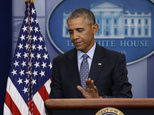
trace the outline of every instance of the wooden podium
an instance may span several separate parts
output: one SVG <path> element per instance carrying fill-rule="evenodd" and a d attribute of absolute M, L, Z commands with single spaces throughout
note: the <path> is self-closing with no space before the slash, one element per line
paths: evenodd
<path fill-rule="evenodd" d="M 84 99 L 86 98 L 78 99 L 80 98 L 74 99 L 49 99 L 44 102 L 47 114 L 48 115 L 94 115 L 101 109 L 107 107 L 113 107 L 120 110 L 121 111 L 126 115 L 154 115 L 154 98 L 111 98 L 93 99 L 94 98 L 88 99 Z"/>

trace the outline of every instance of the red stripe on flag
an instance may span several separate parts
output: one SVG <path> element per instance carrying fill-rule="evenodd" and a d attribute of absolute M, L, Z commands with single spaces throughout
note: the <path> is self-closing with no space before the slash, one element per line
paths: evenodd
<path fill-rule="evenodd" d="M 32 99 L 29 100 L 30 104 L 29 105 L 33 105 L 32 107 L 30 106 L 30 110 L 31 114 L 36 115 L 40 115 L 40 113 L 37 108 L 34 102 L 33 103 L 33 104 L 32 103 Z M 28 106 L 28 102 L 26 103 L 27 105 Z"/>
<path fill-rule="evenodd" d="M 36 106 L 34 102 L 33 107 L 34 111 L 33 109 L 33 115 L 41 115 Z"/>
<path fill-rule="evenodd" d="M 44 85 L 38 90 L 40 91 L 38 91 L 44 102 L 46 99 L 49 99 L 49 95 Z"/>
<path fill-rule="evenodd" d="M 14 115 L 21 115 L 21 114 L 19 110 L 14 102 L 7 91 L 6 90 L 5 103 L 8 107 L 12 113 Z"/>

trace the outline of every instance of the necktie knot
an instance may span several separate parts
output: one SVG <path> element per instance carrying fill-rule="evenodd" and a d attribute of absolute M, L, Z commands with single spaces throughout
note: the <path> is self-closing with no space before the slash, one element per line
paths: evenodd
<path fill-rule="evenodd" d="M 83 60 L 86 60 L 89 56 L 87 54 L 83 54 Z"/>

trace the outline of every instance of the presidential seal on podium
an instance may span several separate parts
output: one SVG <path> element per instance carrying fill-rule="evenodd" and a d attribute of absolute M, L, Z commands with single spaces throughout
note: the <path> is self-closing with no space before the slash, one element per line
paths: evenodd
<path fill-rule="evenodd" d="M 95 115 L 124 115 L 124 113 L 117 109 L 112 107 L 106 107 L 98 111 Z"/>

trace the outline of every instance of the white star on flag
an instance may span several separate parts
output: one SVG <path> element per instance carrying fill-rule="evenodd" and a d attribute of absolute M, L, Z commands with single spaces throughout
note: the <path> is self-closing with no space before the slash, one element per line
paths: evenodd
<path fill-rule="evenodd" d="M 48 59 L 48 54 L 44 54 L 43 58 L 44 56 L 44 60 Z"/>
<path fill-rule="evenodd" d="M 10 72 L 14 75 L 12 76 L 17 75 L 17 70 L 12 69 L 14 70 L 12 72 Z"/>
<path fill-rule="evenodd" d="M 17 81 L 19 84 L 19 85 L 23 83 L 22 81 L 23 80 L 19 78 L 19 80 Z"/>
<path fill-rule="evenodd" d="M 19 47 L 19 51 L 21 49 L 23 49 L 23 44 L 20 43 L 18 47 Z"/>
<path fill-rule="evenodd" d="M 19 66 L 19 62 L 17 61 L 16 60 L 14 64 L 16 68 L 16 66 Z"/>
<path fill-rule="evenodd" d="M 24 95 L 27 91 L 28 93 L 28 88 L 24 87 L 23 92 L 24 90 Z"/>
<path fill-rule="evenodd" d="M 20 76 L 24 75 L 24 70 L 21 69 L 20 73 L 19 71 L 20 75 Z"/>
<path fill-rule="evenodd" d="M 42 65 L 43 69 L 44 68 L 46 67 L 46 63 L 43 62 Z"/>
<path fill-rule="evenodd" d="M 21 37 L 21 41 L 25 40 L 25 35 L 21 35 L 20 39 Z"/>
<path fill-rule="evenodd" d="M 22 28 L 23 32 L 27 31 L 27 27 L 23 26 L 25 27 Z"/>

